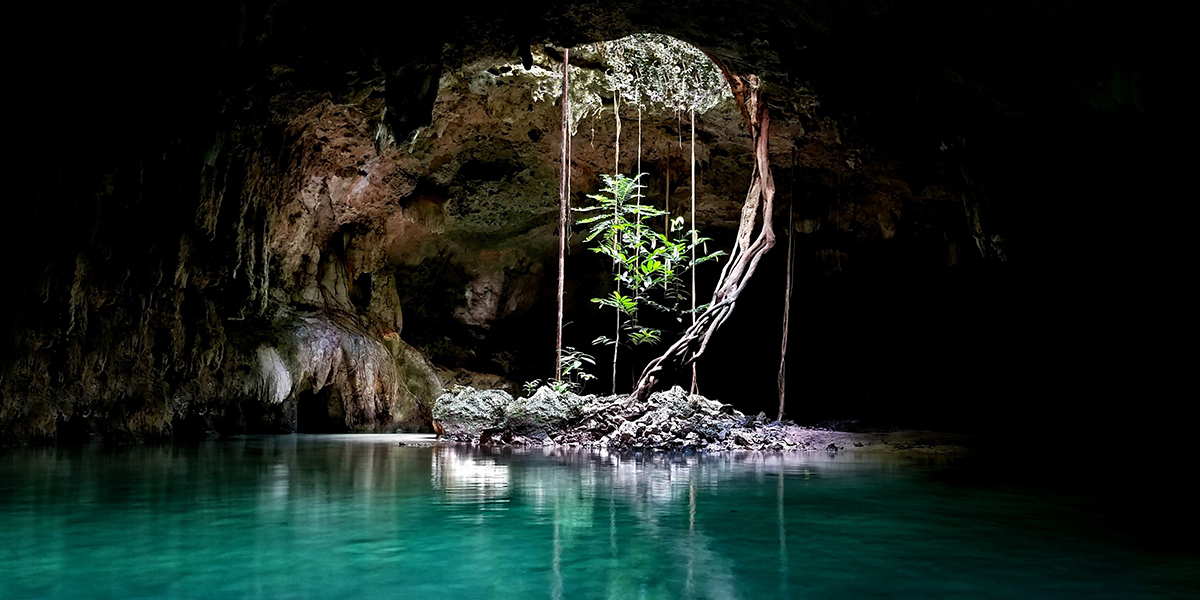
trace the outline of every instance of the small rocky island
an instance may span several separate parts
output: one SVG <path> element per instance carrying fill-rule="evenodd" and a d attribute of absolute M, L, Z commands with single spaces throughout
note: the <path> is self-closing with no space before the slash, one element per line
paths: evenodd
<path fill-rule="evenodd" d="M 967 436 L 910 431 L 869 431 L 851 432 L 799 426 L 790 421 L 772 421 L 763 412 L 749 417 L 731 405 L 699 395 L 690 395 L 678 386 L 651 394 L 644 403 L 628 395 L 579 395 L 569 392 L 556 392 L 545 385 L 528 397 L 515 398 L 504 390 L 477 390 L 471 387 L 459 387 L 440 396 L 433 406 L 433 417 L 443 426 L 446 437 L 457 442 L 483 445 L 562 446 L 630 451 L 726 451 L 730 450 L 899 452 L 919 454 L 964 453 L 969 440 Z"/>

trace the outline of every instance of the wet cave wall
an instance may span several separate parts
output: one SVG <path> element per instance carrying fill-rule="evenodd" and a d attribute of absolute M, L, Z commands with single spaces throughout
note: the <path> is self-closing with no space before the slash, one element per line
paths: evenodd
<path fill-rule="evenodd" d="M 1169 93 L 1145 17 L 1057 3 L 947 3 L 697 2 L 462 4 L 454 8 L 362 5 L 351 22 L 336 20 L 323 3 L 128 4 L 101 4 L 63 14 L 26 7 L 33 40 L 9 39 L 8 62 L 25 104 L 11 121 L 4 165 L 9 200 L 1 243 L 8 261 L 0 363 L 0 439 L 7 443 L 81 440 L 195 439 L 219 433 L 422 430 L 428 427 L 430 403 L 446 385 L 510 388 L 552 373 L 559 109 L 552 100 L 534 101 L 524 59 L 546 72 L 560 68 L 555 48 L 645 31 L 666 33 L 694 43 L 733 69 L 761 76 L 774 121 L 771 132 L 778 240 L 700 367 L 700 390 L 749 412 L 775 410 L 789 209 L 794 211 L 795 273 L 788 356 L 789 416 L 803 423 L 849 418 L 881 425 L 975 429 L 1086 419 L 1102 399 L 1122 399 L 1121 419 L 1194 420 L 1196 411 L 1160 394 L 1183 361 L 1157 344 L 1177 298 L 1163 257 L 1175 255 L 1171 218 L 1140 226 L 1139 199 L 1167 196 L 1170 156 L 1153 153 Z M 721 248 L 732 241 L 750 169 L 748 138 L 735 105 L 728 102 L 697 118 L 697 224 Z M 610 389 L 606 352 L 589 346 L 610 321 L 589 300 L 610 290 L 606 264 L 586 249 L 576 227 L 568 260 L 566 343 L 597 355 L 595 393 Z M 688 197 L 686 125 L 671 115 L 644 115 L 642 151 L 650 204 L 666 206 L 681 216 Z M 573 138 L 573 201 L 579 206 L 613 165 L 615 126 L 610 110 L 583 122 Z M 621 170 L 632 171 L 636 160 L 636 112 L 623 111 Z M 626 390 L 652 352 L 625 352 L 616 383 Z M 714 286 L 718 268 L 699 272 L 701 297 Z"/>

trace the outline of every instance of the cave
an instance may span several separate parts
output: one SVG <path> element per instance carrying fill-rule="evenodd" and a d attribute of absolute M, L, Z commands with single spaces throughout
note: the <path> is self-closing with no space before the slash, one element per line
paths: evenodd
<path fill-rule="evenodd" d="M 342 412 L 341 400 L 331 388 L 318 393 L 307 391 L 299 393 L 296 403 L 295 429 L 297 433 L 343 433 L 347 430 L 345 418 Z"/>
<path fill-rule="evenodd" d="M 374 414 L 418 421 L 442 384 L 481 382 L 515 391 L 523 382 L 545 377 L 553 310 L 558 100 L 535 97 L 561 65 L 561 49 L 640 32 L 671 35 L 762 81 L 772 115 L 771 162 L 777 186 L 774 226 L 784 247 L 789 213 L 795 222 L 794 333 L 787 376 L 797 393 L 789 417 L 812 425 L 829 419 L 861 419 L 915 426 L 986 430 L 1036 410 L 1039 422 L 1106 418 L 1085 408 L 1113 397 L 1164 389 L 1174 355 L 1158 353 L 1153 332 L 1172 294 L 1147 292 L 1175 237 L 1121 225 L 1127 199 L 1165 193 L 1163 180 L 1138 178 L 1148 170 L 1155 104 L 1167 96 L 1146 45 L 1111 41 L 1110 12 L 1089 13 L 1090 27 L 1052 29 L 1068 8 L 1026 24 L 1018 7 L 828 8 L 766 2 L 746 10 L 684 10 L 667 3 L 592 12 L 584 3 L 533 5 L 510 12 L 471 3 L 460 27 L 377 40 L 320 28 L 320 5 L 300 1 L 279 7 L 93 9 L 54 20 L 53 52 L 18 65 L 21 77 L 45 97 L 17 127 L 26 143 L 4 163 L 15 188 L 3 244 L 27 257 L 10 268 L 1 426 L 9 442 L 48 440 L 78 412 L 101 415 L 137 403 L 138 438 L 170 438 L 172 419 L 224 411 L 270 388 L 258 350 L 275 350 L 287 372 L 288 398 L 331 366 L 331 352 L 298 353 L 296 343 L 335 331 L 344 343 L 373 345 L 376 360 L 403 354 L 437 377 L 408 382 L 393 357 L 382 394 L 354 400 Z M 702 392 L 768 413 L 777 395 L 765 334 L 781 319 L 786 255 L 771 250 L 706 357 Z M 732 242 L 749 159 L 745 128 L 727 102 L 697 119 L 699 228 L 721 248 Z M 625 110 L 624 160 L 644 145 L 648 203 L 674 196 L 673 216 L 683 216 L 690 191 L 685 143 L 686 117 L 647 117 L 642 144 L 635 144 L 634 112 Z M 604 362 L 592 297 L 607 284 L 601 264 L 572 238 L 565 337 Z M 611 93 L 575 125 L 571 177 L 575 202 L 583 202 L 612 164 Z M 1158 402 L 1123 406 L 1139 419 L 1195 418 L 1194 408 Z M 627 387 L 654 352 L 637 349 L 619 371 L 619 387 Z M 409 19 L 411 9 L 373 7 L 380 21 Z M 59 77 L 55 65 L 87 55 L 77 75 Z M 699 270 L 699 297 L 711 291 L 717 273 Z M 1118 231 L 1120 243 L 1093 244 L 1091 232 Z M 1000 49 L 1013 30 L 1037 43 Z M 599 367 L 592 391 L 610 388 L 612 375 Z M 597 59 L 580 58 L 581 74 L 595 74 Z M 1141 247 L 1156 248 L 1154 262 L 1134 258 Z M 73 161 L 44 160 L 65 151 Z"/>
<path fill-rule="evenodd" d="M 564 237 L 559 228 L 564 62 L 581 94 L 570 123 L 569 202 L 578 209 L 601 190 L 603 174 L 642 172 L 646 205 L 665 212 L 654 223 L 693 218 L 709 251 L 734 249 L 758 154 L 743 94 L 725 95 L 694 115 L 640 109 L 603 88 L 616 58 L 583 49 L 635 36 L 665 36 L 705 55 L 726 83 L 752 80 L 770 116 L 766 170 L 773 178 L 773 206 L 749 225 L 774 237 L 696 365 L 696 391 L 733 411 L 815 431 L 931 431 L 972 437 L 974 468 L 1046 488 L 1097 491 L 1113 468 L 1150 473 L 1146 489 L 1104 490 L 1104 502 L 1139 513 L 1130 528 L 1164 544 L 1166 520 L 1190 530 L 1171 464 L 1086 454 L 1100 449 L 1185 456 L 1200 412 L 1185 396 L 1186 292 L 1181 166 L 1180 41 L 1152 9 L 986 0 L 914 3 L 739 1 L 550 2 L 366 3 L 348 10 L 309 0 L 191 4 L 129 0 L 67 10 L 23 4 L 17 17 L 37 42 L 10 38 L 10 99 L 16 100 L 2 167 L 9 197 L 0 235 L 6 281 L 0 328 L 0 453 L 85 445 L 206 448 L 217 439 L 249 445 L 256 460 L 357 464 L 354 474 L 306 483 L 341 489 L 389 479 L 361 447 L 318 460 L 309 434 L 435 434 L 438 402 L 464 388 L 527 396 L 554 377 L 559 243 L 565 243 L 562 346 L 593 355 L 579 394 L 629 393 L 688 323 L 660 318 L 665 342 L 622 347 L 614 368 L 606 345 L 614 314 L 594 300 L 622 290 L 574 212 Z M 521 467 L 502 469 L 506 451 L 479 455 L 436 453 L 419 479 L 440 490 L 470 481 L 482 507 Z M 723 259 L 696 266 L 694 295 L 703 304 L 721 289 Z M 676 365 L 660 373 L 652 391 L 689 390 L 694 371 Z M 1154 517 L 1148 496 L 1166 507 Z"/>

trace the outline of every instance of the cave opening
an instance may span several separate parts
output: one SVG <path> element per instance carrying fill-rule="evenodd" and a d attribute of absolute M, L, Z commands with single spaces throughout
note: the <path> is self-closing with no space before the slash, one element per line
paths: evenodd
<path fill-rule="evenodd" d="M 462 372 L 464 380 L 479 374 L 504 377 L 507 389 L 518 390 L 523 382 L 545 379 L 544 348 L 538 341 L 547 324 L 537 316 L 553 309 L 553 296 L 547 292 L 548 249 L 544 231 L 551 228 L 557 201 L 554 191 L 539 186 L 550 173 L 539 165 L 556 147 L 558 120 L 548 101 L 561 104 L 562 49 L 534 46 L 529 66 L 505 57 L 480 60 L 443 76 L 435 109 L 435 122 L 444 115 L 457 121 L 473 119 L 474 102 L 484 103 L 486 125 L 456 135 L 468 143 L 434 156 L 435 166 L 456 166 L 453 177 L 423 179 L 419 186 L 442 185 L 446 195 L 444 224 L 453 242 L 418 259 L 405 257 L 399 271 L 406 273 L 400 299 L 407 312 L 423 315 L 408 329 L 422 348 L 442 358 L 457 356 L 442 365 Z M 673 221 L 692 217 L 690 113 L 699 120 L 696 174 L 705 192 L 741 194 L 748 168 L 740 116 L 716 64 L 692 45 L 666 35 L 640 34 L 572 48 L 570 100 L 572 206 L 578 208 L 594 202 L 587 197 L 599 191 L 602 174 L 645 172 L 641 202 L 668 213 L 646 226 L 666 232 Z M 612 268 L 583 242 L 586 226 L 572 226 L 567 259 L 569 275 L 566 345 L 598 356 L 610 352 L 590 342 L 604 334 L 596 305 L 588 300 L 613 293 Z M 629 346 L 620 370 L 638 371 L 653 348 Z M 707 296 L 720 269 L 716 263 L 700 268 L 697 296 Z M 468 304 L 452 311 L 453 299 L 440 312 L 424 299 L 458 295 Z M 736 217 L 724 206 L 724 223 L 707 215 L 697 228 L 727 227 Z M 433 277 L 412 280 L 414 262 L 423 269 L 441 263 Z M 712 160 L 723 161 L 719 181 L 708 181 Z M 436 140 L 451 136 L 452 125 L 439 132 L 436 122 L 428 135 Z M 517 116 L 534 128 L 507 127 L 511 115 Z M 595 383 L 594 390 L 613 384 L 608 370 Z M 508 255 L 503 265 L 489 264 L 498 252 Z M 421 148 L 424 134 L 418 133 L 413 148 Z M 428 319 L 431 307 L 443 316 Z M 707 130 L 718 123 L 719 133 Z M 712 235 L 726 238 L 723 229 Z"/>
<path fill-rule="evenodd" d="M 362 273 L 355 278 L 349 292 L 349 300 L 359 309 L 365 311 L 371 304 L 373 289 L 373 275 L 370 273 Z"/>
<path fill-rule="evenodd" d="M 295 402 L 295 432 L 300 433 L 320 434 L 325 433 L 344 433 L 348 431 L 343 405 L 336 389 L 330 386 L 318 391 L 306 390 L 299 393 Z"/>

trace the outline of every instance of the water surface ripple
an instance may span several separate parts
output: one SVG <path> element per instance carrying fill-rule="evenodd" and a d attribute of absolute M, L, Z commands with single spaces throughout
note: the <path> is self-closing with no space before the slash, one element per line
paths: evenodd
<path fill-rule="evenodd" d="M 1147 553 L 1113 532 L 1106 513 L 1090 498 L 1035 489 L 967 483 L 943 476 L 955 463 L 845 454 L 626 455 L 539 449 L 525 452 L 454 447 L 402 447 L 390 436 L 298 436 L 227 440 L 193 445 L 19 449 L 0 452 L 0 598 L 387 598 L 610 599 L 921 598 L 1196 598 L 1200 565 L 1194 555 Z"/>

